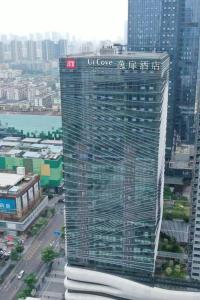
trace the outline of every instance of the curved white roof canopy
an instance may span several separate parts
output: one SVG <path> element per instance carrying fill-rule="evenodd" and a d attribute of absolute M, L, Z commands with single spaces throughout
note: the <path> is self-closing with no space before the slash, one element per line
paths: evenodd
<path fill-rule="evenodd" d="M 105 273 L 88 270 L 74 267 L 70 267 L 66 266 L 65 271 L 66 278 L 65 279 L 65 285 L 66 289 L 70 289 L 72 291 L 70 293 L 66 292 L 65 296 L 67 300 L 112 300 L 116 297 L 123 298 L 127 300 L 200 300 L 200 292 L 175 291 L 171 290 L 163 289 L 155 287 L 151 287 L 126 279 L 116 276 Z M 101 293 L 103 296 L 98 296 L 89 293 Z M 73 293 L 73 291 L 80 291 L 77 293 Z M 84 294 L 81 293 L 82 290 Z"/>

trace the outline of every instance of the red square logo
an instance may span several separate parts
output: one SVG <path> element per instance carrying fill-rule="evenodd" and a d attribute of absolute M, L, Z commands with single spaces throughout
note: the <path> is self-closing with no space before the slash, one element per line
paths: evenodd
<path fill-rule="evenodd" d="M 69 59 L 67 59 L 66 62 L 66 68 L 69 69 L 75 69 L 76 67 L 76 63 L 75 59 L 71 58 Z"/>

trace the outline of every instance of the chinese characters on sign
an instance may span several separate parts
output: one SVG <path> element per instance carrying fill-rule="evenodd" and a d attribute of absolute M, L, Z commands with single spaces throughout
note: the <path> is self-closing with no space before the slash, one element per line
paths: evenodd
<path fill-rule="evenodd" d="M 160 69 L 160 63 L 156 61 L 152 62 L 146 61 L 128 61 L 128 67 L 126 66 L 126 62 L 124 60 L 120 60 L 118 63 L 118 68 L 121 69 L 142 70 L 141 71 L 147 70 L 151 71 L 151 70 L 155 71 L 159 71 Z"/>
<path fill-rule="evenodd" d="M 110 60 L 98 58 L 94 59 L 92 58 L 87 60 L 87 64 L 90 66 L 96 66 L 94 67 L 103 66 L 109 66 L 107 67 L 117 66 L 118 69 L 124 70 L 128 70 L 147 71 L 159 71 L 161 66 L 159 61 L 150 61 L 130 60 Z M 65 64 L 65 68 L 70 69 L 72 70 L 77 68 L 76 60 L 73 58 L 67 58 Z"/>
<path fill-rule="evenodd" d="M 2 198 L 0 200 L 0 212 L 7 213 L 15 213 L 16 211 L 16 201 L 12 199 L 8 199 Z"/>
<path fill-rule="evenodd" d="M 160 62 L 156 61 L 151 61 L 131 60 L 123 60 L 125 59 L 119 60 L 110 60 L 102 58 L 89 58 L 87 61 L 87 65 L 96 67 L 101 66 L 109 66 L 107 67 L 117 66 L 118 69 L 125 70 L 130 70 L 149 71 L 159 71 L 160 69 Z M 76 67 L 76 64 L 74 59 L 68 59 L 67 62 L 67 68 L 72 69 Z"/>
<path fill-rule="evenodd" d="M 11 208 L 10 204 L 5 204 L 5 205 L 2 203 L 0 203 L 0 208 L 4 208 L 9 209 Z"/>

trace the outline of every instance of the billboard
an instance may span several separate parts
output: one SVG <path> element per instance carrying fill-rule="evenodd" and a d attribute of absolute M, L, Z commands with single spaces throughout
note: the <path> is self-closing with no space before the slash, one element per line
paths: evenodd
<path fill-rule="evenodd" d="M 16 201 L 15 199 L 7 198 L 0 198 L 0 213 L 10 213 L 8 214 L 14 213 L 15 215 L 16 211 Z"/>

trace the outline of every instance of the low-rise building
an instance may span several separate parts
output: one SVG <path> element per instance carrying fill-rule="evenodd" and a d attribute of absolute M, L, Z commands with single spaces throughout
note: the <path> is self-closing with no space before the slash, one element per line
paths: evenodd
<path fill-rule="evenodd" d="M 36 174 L 40 176 L 40 183 L 43 188 L 56 190 L 60 185 L 63 179 L 63 170 L 62 166 L 63 162 L 63 158 L 62 141 L 49 141 L 43 140 L 36 138 L 27 138 L 23 139 L 19 138 L 16 141 L 16 137 L 8 137 L 0 140 L 0 171 L 9 170 L 15 171 L 19 167 L 25 167 L 25 174 L 31 173 Z"/>
<path fill-rule="evenodd" d="M 167 165 L 165 182 L 166 184 L 170 184 L 174 185 L 175 184 L 180 185 L 184 185 L 186 180 L 190 182 L 192 178 L 192 174 L 194 166 L 194 145 L 181 144 L 181 145 L 176 146 L 176 147 L 172 154 L 171 159 Z"/>
<path fill-rule="evenodd" d="M 6 231 L 11 233 L 15 232 L 16 233 L 24 232 L 40 214 L 48 204 L 48 196 L 42 196 L 42 193 L 40 183 L 40 179 L 38 175 L 34 175 L 30 173 L 26 175 L 24 168 L 19 167 L 21 168 L 17 168 L 17 173 L 11 172 L 0 172 L 0 232 Z"/>

